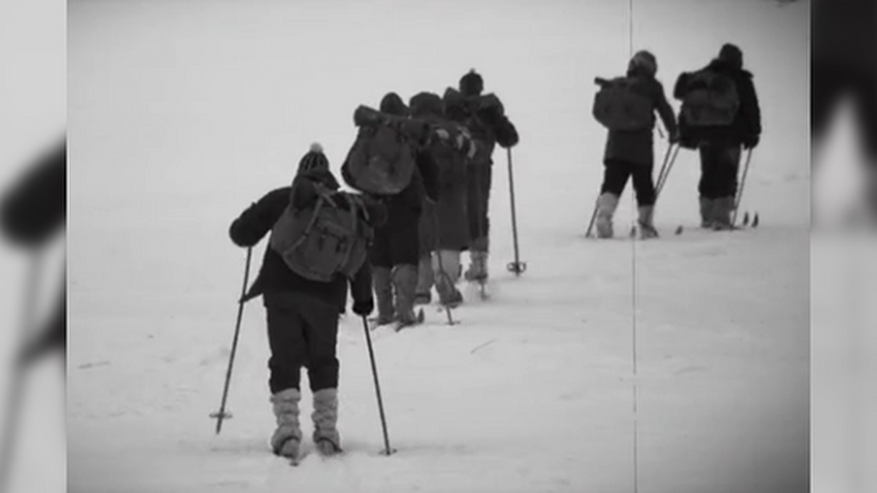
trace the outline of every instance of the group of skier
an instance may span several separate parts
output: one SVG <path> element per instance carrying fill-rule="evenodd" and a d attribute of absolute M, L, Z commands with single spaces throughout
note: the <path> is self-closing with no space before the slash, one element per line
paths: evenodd
<path fill-rule="evenodd" d="M 518 133 L 495 94 L 483 94 L 483 79 L 473 69 L 442 94 L 418 92 L 406 104 L 396 92 L 386 93 L 376 110 L 362 104 L 353 114 L 358 133 L 340 170 L 343 181 L 357 192 L 343 192 L 320 145 L 315 143 L 300 161 L 293 184 L 270 192 L 236 218 L 229 229 L 234 244 L 251 248 L 271 232 L 260 273 L 240 303 L 262 295 L 267 314 L 271 400 L 278 425 L 270 441 L 275 454 L 295 459 L 299 454 L 302 437 L 299 415 L 301 367 L 307 368 L 313 399 L 313 439 L 321 453 L 330 455 L 342 451 L 337 425 L 339 365 L 336 352 L 339 317 L 345 310 L 349 291 L 356 316 L 369 317 L 377 306 L 376 325 L 395 324 L 397 329 L 422 322 L 423 310 L 415 314 L 416 304 L 429 304 L 434 286 L 441 304 L 449 310 L 464 301 L 458 286 L 462 274 L 461 253 L 468 250 L 471 261 L 464 278 L 484 283 L 488 277 L 489 209 L 494 147 L 513 148 L 519 141 Z M 594 214 L 599 237 L 613 236 L 612 218 L 628 179 L 632 177 L 638 205 L 638 222 L 643 239 L 658 236 L 652 220 L 657 194 L 652 177 L 654 164 L 653 137 L 656 110 L 668 131 L 670 143 L 700 151 L 702 176 L 699 187 L 702 227 L 730 229 L 741 149 L 756 147 L 761 132 L 759 107 L 750 72 L 743 69 L 741 50 L 728 43 L 705 69 L 679 76 L 672 95 L 683 102 L 678 121 L 657 79 L 657 60 L 648 50 L 635 53 L 624 76 L 611 80 L 597 79 L 602 88 L 595 98 L 594 116 L 609 129 L 604 158 L 604 178 Z"/>
<path fill-rule="evenodd" d="M 655 56 L 647 51 L 639 51 L 630 59 L 625 76 L 609 81 L 598 79 L 602 88 L 595 101 L 594 116 L 609 129 L 604 158 L 604 178 L 595 211 L 598 236 L 605 239 L 613 236 L 613 217 L 626 184 L 631 176 L 636 194 L 639 231 L 642 238 L 652 238 L 658 235 L 653 222 L 657 191 L 653 180 L 654 160 L 653 128 L 655 124 L 654 111 L 658 113 L 667 131 L 670 144 L 699 151 L 702 176 L 698 185 L 701 227 L 717 230 L 731 229 L 737 191 L 741 148 L 752 149 L 758 145 L 761 132 L 761 116 L 752 73 L 743 68 L 743 52 L 735 45 L 727 43 L 721 47 L 718 57 L 699 71 L 681 73 L 676 82 L 672 96 L 682 102 L 678 120 L 666 98 L 662 84 L 655 78 L 658 66 Z"/>
<path fill-rule="evenodd" d="M 236 245 L 252 248 L 266 235 L 271 234 L 258 277 L 240 302 L 263 296 L 271 354 L 269 385 L 277 427 L 270 440 L 274 454 L 294 459 L 299 455 L 302 436 L 299 415 L 301 368 L 306 367 L 313 396 L 313 439 L 320 453 L 330 455 L 342 451 L 337 425 L 339 363 L 336 354 L 339 315 L 345 311 L 349 289 L 355 314 L 367 318 L 374 310 L 374 293 L 379 311 L 374 322 L 402 327 L 423 321 L 414 314 L 415 303 L 431 303 L 431 289 L 435 287 L 442 305 L 452 309 L 463 301 L 457 286 L 462 271 L 461 252 L 470 250 L 471 264 L 465 274 L 467 279 L 484 282 L 488 275 L 489 229 L 488 210 L 493 150 L 497 144 L 508 149 L 518 143 L 518 135 L 495 94 L 483 94 L 483 78 L 473 70 L 462 76 L 458 88 L 448 88 L 443 96 L 425 91 L 412 96 L 407 106 L 396 92 L 387 93 L 376 110 L 362 105 L 353 114 L 358 133 L 341 169 L 342 180 L 360 193 L 342 192 L 320 144 L 314 144 L 301 160 L 292 185 L 269 192 L 233 221 L 229 235 Z"/>

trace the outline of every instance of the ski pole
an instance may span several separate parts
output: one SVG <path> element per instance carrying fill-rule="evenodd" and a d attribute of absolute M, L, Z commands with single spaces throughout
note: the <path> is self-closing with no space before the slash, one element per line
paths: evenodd
<path fill-rule="evenodd" d="M 515 203 L 513 173 L 511 148 L 507 148 L 507 152 L 508 172 L 510 192 L 511 210 L 513 236 L 514 252 L 515 260 L 507 265 L 508 270 L 518 276 L 526 270 L 526 262 L 520 261 L 519 253 Z"/>
<path fill-rule="evenodd" d="M 673 145 L 671 144 L 667 149 L 664 159 L 657 178 L 655 184 L 656 182 L 656 187 L 661 183 L 668 164 Z"/>
<path fill-rule="evenodd" d="M 5 414 L 2 442 L 0 453 L 0 492 L 7 491 L 11 474 L 13 459 L 13 448 L 22 406 L 24 370 L 25 359 L 21 359 L 14 362 L 12 376 L 6 402 L 10 407 Z M 21 330 L 22 335 L 29 333 L 33 326 L 36 315 L 36 301 L 43 263 L 43 247 L 33 253 L 30 269 L 26 286 L 25 301 Z"/>
<path fill-rule="evenodd" d="M 368 322 L 365 316 L 362 317 L 367 344 L 374 381 L 380 417 L 382 428 L 385 447 L 384 454 L 389 456 L 396 451 L 390 448 L 388 433 L 379 382 L 374 354 L 368 327 Z"/>
<path fill-rule="evenodd" d="M 586 232 L 586 237 L 590 237 L 595 221 L 598 210 L 599 202 L 599 197 L 598 199 L 595 203 L 592 215 Z"/>
<path fill-rule="evenodd" d="M 656 199 L 665 185 L 670 172 L 678 154 L 680 146 L 676 145 L 675 150 L 673 153 L 672 157 L 670 157 L 670 151 L 673 147 L 672 143 L 668 150 L 667 156 L 670 160 L 668 162 L 665 157 L 665 165 L 666 167 L 661 175 L 659 175 L 659 179 L 656 186 L 656 194 L 655 192 Z"/>
<path fill-rule="evenodd" d="M 740 186 L 735 199 L 734 208 L 732 215 L 731 223 L 732 227 L 736 224 L 737 211 L 741 200 L 743 191 L 745 184 L 746 178 L 750 163 L 753 149 L 751 147 L 748 151 L 747 158 L 744 168 L 742 176 L 740 182 Z"/>
<path fill-rule="evenodd" d="M 239 305 L 236 324 L 231 351 L 228 364 L 225 381 L 221 404 L 219 411 L 211 414 L 211 418 L 217 419 L 216 434 L 220 434 L 223 419 L 232 417 L 231 413 L 226 413 L 226 404 L 232 371 L 239 335 L 246 293 L 252 254 L 252 246 L 248 248 L 247 253 L 242 291 L 239 301 Z"/>

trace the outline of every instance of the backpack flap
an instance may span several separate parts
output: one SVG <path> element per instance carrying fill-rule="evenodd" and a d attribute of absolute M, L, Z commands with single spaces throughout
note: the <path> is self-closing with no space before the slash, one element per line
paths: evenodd
<path fill-rule="evenodd" d="M 349 167 L 349 172 L 353 181 L 352 186 L 362 191 L 382 195 L 394 195 L 405 189 L 411 180 L 415 165 L 414 148 L 400 132 L 390 126 L 384 124 L 360 128 L 356 139 L 348 154 L 346 161 Z"/>

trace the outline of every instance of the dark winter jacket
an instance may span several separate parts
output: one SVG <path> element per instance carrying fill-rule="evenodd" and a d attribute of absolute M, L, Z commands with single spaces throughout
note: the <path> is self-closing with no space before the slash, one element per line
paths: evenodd
<path fill-rule="evenodd" d="M 653 140 L 653 131 L 655 120 L 653 111 L 652 118 L 652 125 L 645 129 L 633 131 L 609 131 L 604 156 L 604 163 L 615 161 L 624 162 L 651 167 L 654 163 Z M 649 99 L 657 112 L 670 135 L 676 134 L 677 130 L 676 120 L 673 111 L 666 98 L 662 84 L 641 67 L 635 67 L 626 74 L 633 79 L 632 91 Z"/>
<path fill-rule="evenodd" d="M 734 82 L 740 103 L 739 109 L 733 123 L 728 127 L 716 127 L 694 130 L 685 126 L 685 121 L 680 121 L 681 138 L 687 142 L 696 142 L 701 140 L 712 141 L 723 141 L 733 145 L 740 145 L 749 140 L 758 138 L 762 132 L 759 102 L 753 82 L 753 74 L 745 69 L 741 69 L 721 60 L 714 60 L 704 68 L 729 77 Z M 680 75 L 675 85 L 673 97 L 680 100 L 685 98 L 689 78 L 692 74 L 687 72 Z"/>
<path fill-rule="evenodd" d="M 293 207 L 303 209 L 311 205 L 319 197 L 313 183 L 318 181 L 333 190 L 338 190 L 339 184 L 328 170 L 318 170 L 311 172 L 298 174 L 291 187 L 279 188 L 268 193 L 241 214 L 232 224 L 229 232 L 232 240 L 237 246 L 250 247 L 255 245 L 269 232 L 290 203 L 291 190 L 295 189 Z M 289 269 L 280 255 L 268 246 L 265 252 L 262 265 L 258 276 L 244 299 L 249 300 L 269 291 L 278 292 L 296 292 L 305 293 L 327 305 L 334 306 L 342 310 L 346 304 L 347 280 L 339 273 L 332 282 L 324 283 L 303 278 Z M 368 303 L 372 300 L 371 281 L 371 265 L 366 261 L 350 283 L 350 291 L 355 302 Z M 369 204 L 369 214 L 376 226 L 382 224 L 385 219 L 385 214 L 382 207 Z M 346 201 L 338 200 L 339 207 L 344 207 Z"/>
<path fill-rule="evenodd" d="M 474 163 L 485 164 L 493 164 L 492 155 L 497 143 L 504 148 L 514 147 L 519 141 L 519 136 L 515 127 L 505 114 L 503 106 L 499 98 L 492 94 L 484 95 L 465 95 L 452 88 L 448 88 L 443 97 L 444 113 L 450 120 L 458 123 L 467 128 L 478 145 L 478 152 L 473 159 Z"/>

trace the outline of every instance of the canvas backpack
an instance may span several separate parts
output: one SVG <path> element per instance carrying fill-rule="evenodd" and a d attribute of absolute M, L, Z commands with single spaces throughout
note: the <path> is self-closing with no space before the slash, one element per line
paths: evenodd
<path fill-rule="evenodd" d="M 368 222 L 368 213 L 360 195 L 342 192 L 333 193 L 323 185 L 317 183 L 318 198 L 314 204 L 304 209 L 294 209 L 291 196 L 290 203 L 273 227 L 269 243 L 270 247 L 282 257 L 288 267 L 297 274 L 312 281 L 329 282 L 339 273 L 352 280 L 367 258 L 367 253 L 373 237 L 373 229 Z M 347 201 L 347 209 L 340 207 L 339 199 Z"/>
<path fill-rule="evenodd" d="M 401 125 L 392 125 L 391 122 L 400 123 L 404 118 L 391 115 L 385 115 L 361 105 L 355 114 L 355 121 L 359 126 L 357 137 L 348 153 L 345 165 L 352 181 L 350 185 L 359 190 L 370 193 L 382 195 L 396 195 L 409 185 L 416 165 L 415 156 L 415 144 L 401 132 Z"/>
<path fill-rule="evenodd" d="M 705 69 L 690 75 L 686 85 L 686 92 L 682 99 L 680 118 L 688 127 L 717 127 L 731 126 L 736 116 L 740 105 L 738 93 L 734 81 L 729 77 L 711 70 Z"/>
<path fill-rule="evenodd" d="M 636 79 L 625 77 L 619 77 L 611 80 L 595 79 L 601 88 L 595 95 L 592 113 L 595 119 L 610 131 L 634 131 L 648 129 L 652 127 L 654 121 L 653 112 L 653 105 L 650 99 L 632 90 Z"/>

